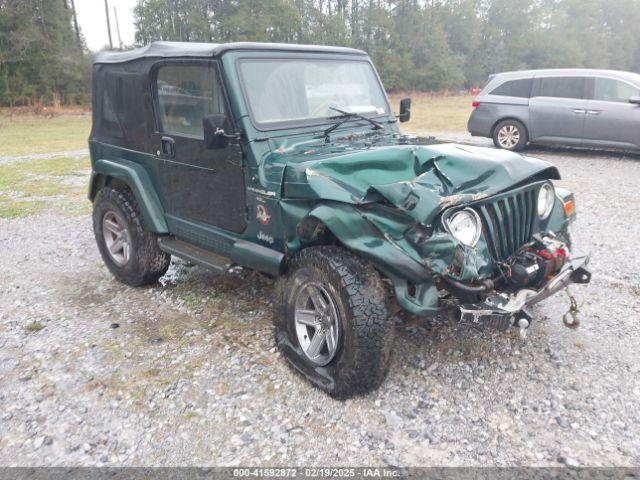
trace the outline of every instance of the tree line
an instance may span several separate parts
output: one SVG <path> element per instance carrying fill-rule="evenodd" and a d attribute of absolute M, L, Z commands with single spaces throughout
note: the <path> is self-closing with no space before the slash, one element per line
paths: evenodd
<path fill-rule="evenodd" d="M 352 46 L 367 51 L 374 61 L 387 88 L 394 90 L 431 90 L 454 89 L 481 85 L 492 72 L 531 68 L 574 67 L 595 67 L 640 71 L 640 0 L 140 0 L 135 11 L 138 42 L 146 43 L 156 39 L 216 42 L 241 41 L 287 42 Z"/>
<path fill-rule="evenodd" d="M 74 23 L 73 0 L 0 0 L 0 106 L 47 104 L 51 105 L 88 103 L 89 99 L 90 83 L 90 59 L 79 30 Z"/>
<path fill-rule="evenodd" d="M 138 0 L 134 11 L 137 43 L 143 45 L 158 40 L 217 42 L 247 41 L 284 42 L 351 46 L 369 52 L 389 90 L 454 90 L 482 85 L 489 74 L 500 71 L 535 68 L 570 67 L 610 68 L 640 72 L 640 0 Z M 0 0 L 0 104 L 21 103 L 60 96 L 65 103 L 81 101 L 89 90 L 87 53 L 79 33 L 74 31 L 72 9 L 68 0 Z"/>

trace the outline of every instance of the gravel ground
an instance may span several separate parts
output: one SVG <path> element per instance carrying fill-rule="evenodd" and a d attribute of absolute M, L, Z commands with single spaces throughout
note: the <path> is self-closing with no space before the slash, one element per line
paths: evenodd
<path fill-rule="evenodd" d="M 534 150 L 530 154 L 549 159 L 560 167 L 565 179 L 559 183 L 576 191 L 579 216 L 574 234 L 579 247 L 592 255 L 593 284 L 574 288 L 583 301 L 582 326 L 577 330 L 565 329 L 560 321 L 569 304 L 562 294 L 537 307 L 528 340 L 523 343 L 514 331 L 503 334 L 471 329 L 446 321 L 411 320 L 399 326 L 391 372 L 381 388 L 368 396 L 341 402 L 331 400 L 291 372 L 274 348 L 270 318 L 271 281 L 257 274 L 241 271 L 221 276 L 175 261 L 159 286 L 131 289 L 114 281 L 99 258 L 92 235 L 90 218 L 47 215 L 0 221 L 0 445 L 0 465 L 357 465 L 499 465 L 640 465 L 640 361 L 637 354 L 640 344 L 640 257 L 637 250 L 640 237 L 640 158 L 571 151 Z"/>
<path fill-rule="evenodd" d="M 17 156 L 0 156 L 0 165 L 16 163 L 25 161 L 40 160 L 44 160 L 63 157 L 78 158 L 86 156 L 89 154 L 88 149 L 81 149 L 77 150 L 70 150 L 48 153 L 32 154 Z"/>

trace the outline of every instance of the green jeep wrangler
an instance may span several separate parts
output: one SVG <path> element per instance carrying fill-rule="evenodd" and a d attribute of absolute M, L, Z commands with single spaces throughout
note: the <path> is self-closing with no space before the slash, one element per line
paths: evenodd
<path fill-rule="evenodd" d="M 394 115 L 373 64 L 364 52 L 348 48 L 256 43 L 208 44 L 160 42 L 128 52 L 99 52 L 93 63 L 93 126 L 89 141 L 92 165 L 89 196 L 93 203 L 93 226 L 100 253 L 112 274 L 127 285 L 138 286 L 156 282 L 167 270 L 172 255 L 223 273 L 235 264 L 277 277 L 273 307 L 276 344 L 293 367 L 319 388 L 340 399 L 375 389 L 385 378 L 393 346 L 395 305 L 414 315 L 433 315 L 454 303 L 460 322 L 504 329 L 514 326 L 524 333 L 532 320 L 526 308 L 573 283 L 589 283 L 588 257 L 572 256 L 569 228 L 575 217 L 573 194 L 552 184 L 561 175 L 553 164 L 505 151 L 425 141 L 401 134 L 397 124 L 410 118 L 410 99 L 401 100 L 399 115 Z"/>

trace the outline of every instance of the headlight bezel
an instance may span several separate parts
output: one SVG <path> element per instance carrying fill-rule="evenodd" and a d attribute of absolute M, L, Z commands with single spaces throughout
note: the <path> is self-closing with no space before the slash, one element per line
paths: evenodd
<path fill-rule="evenodd" d="M 467 207 L 456 211 L 448 215 L 444 223 L 447 232 L 453 236 L 458 241 L 464 245 L 472 248 L 476 246 L 482 234 L 482 223 L 480 217 L 476 211 L 469 207 Z M 475 227 L 475 232 L 470 242 L 458 236 L 455 231 L 453 223 L 456 217 L 460 218 L 461 214 L 472 220 Z"/>
<path fill-rule="evenodd" d="M 556 194 L 554 186 L 551 182 L 547 182 L 542 185 L 538 191 L 536 203 L 536 212 L 538 216 L 539 220 L 543 221 L 549 218 L 553 210 L 555 204 Z M 541 211 L 541 201 L 543 194 L 547 195 L 547 199 L 548 203 L 545 207 L 545 209 Z"/>

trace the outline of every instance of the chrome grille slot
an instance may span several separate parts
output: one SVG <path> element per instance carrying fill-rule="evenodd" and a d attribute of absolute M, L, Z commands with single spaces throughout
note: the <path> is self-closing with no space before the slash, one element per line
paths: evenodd
<path fill-rule="evenodd" d="M 500 261 L 505 260 L 525 244 L 530 241 L 532 236 L 536 209 L 536 188 L 522 190 L 477 204 L 473 207 L 479 215 L 482 221 L 484 235 L 493 258 Z"/>

